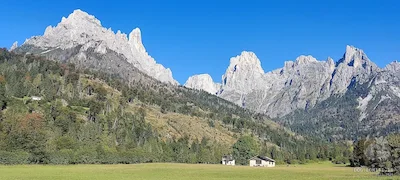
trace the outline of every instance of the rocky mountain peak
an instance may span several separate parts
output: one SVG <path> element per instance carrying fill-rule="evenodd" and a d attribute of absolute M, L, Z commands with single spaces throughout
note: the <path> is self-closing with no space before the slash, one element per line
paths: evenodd
<path fill-rule="evenodd" d="M 369 59 L 362 49 L 357 48 L 353 46 L 347 45 L 346 47 L 346 51 L 342 59 L 338 61 L 340 62 L 338 63 L 343 63 L 356 68 L 361 66 L 365 66 L 364 62 L 365 63 L 369 63 L 370 61 Z"/>
<path fill-rule="evenodd" d="M 188 78 L 188 79 L 184 85 L 186 87 L 199 90 L 203 90 L 211 94 L 215 94 L 219 91 L 221 84 L 215 83 L 214 82 L 212 78 L 209 74 L 198 74 L 200 75 L 195 75 Z"/>
<path fill-rule="evenodd" d="M 132 47 L 136 48 L 139 52 L 143 53 L 147 52 L 146 51 L 142 42 L 141 31 L 139 28 L 134 28 L 136 29 L 133 29 L 131 33 L 129 35 L 129 42 L 131 46 Z"/>
<path fill-rule="evenodd" d="M 264 84 L 263 82 L 264 71 L 261 66 L 261 63 L 257 56 L 253 52 L 243 51 L 240 55 L 230 58 L 230 64 L 222 78 L 221 94 L 223 92 L 222 96 L 230 93 L 227 92 L 233 91 L 238 92 L 240 95 L 236 97 L 232 101 L 242 105 L 243 100 L 241 95 L 246 94 L 252 91 L 252 90 L 260 88 Z"/>
<path fill-rule="evenodd" d="M 16 49 L 17 47 L 18 49 L 18 41 L 17 41 L 13 43 L 9 50 L 12 51 Z"/>
<path fill-rule="evenodd" d="M 305 64 L 314 62 L 318 62 L 317 59 L 310 55 L 303 55 L 299 56 L 297 59 L 296 57 L 296 61 L 295 61 L 297 65 L 300 64 Z"/>
<path fill-rule="evenodd" d="M 244 51 L 241 54 L 235 57 L 232 57 L 230 60 L 230 64 L 228 68 L 229 71 L 235 72 L 239 70 L 246 71 L 250 70 L 254 71 L 258 73 L 264 74 L 264 70 L 262 69 L 260 60 L 258 58 L 254 52 Z"/>
<path fill-rule="evenodd" d="M 141 32 L 139 28 L 135 28 L 129 35 L 129 40 L 127 35 L 118 30 L 116 34 L 109 28 L 107 29 L 101 26 L 101 22 L 92 15 L 91 15 L 79 9 L 74 11 L 66 18 L 62 18 L 61 22 L 55 27 L 51 26 L 47 27 L 43 36 L 35 36 L 25 41 L 24 45 L 34 46 L 48 53 L 56 49 L 66 50 L 75 48 L 81 46 L 80 52 L 83 53 L 92 48 L 97 53 L 104 55 L 112 51 L 123 56 L 130 63 L 143 72 L 154 78 L 167 83 L 178 84 L 176 80 L 173 79 L 171 70 L 159 64 L 147 53 L 145 48 L 142 43 Z M 85 57 L 82 53 L 79 57 Z"/>
<path fill-rule="evenodd" d="M 44 36 L 50 36 L 54 34 L 59 32 L 59 29 L 54 28 L 61 27 L 67 30 L 72 30 L 76 32 L 84 32 L 89 30 L 93 31 L 94 30 L 100 30 L 102 27 L 100 20 L 99 20 L 94 16 L 87 13 L 79 9 L 73 11 L 67 18 L 63 17 L 61 21 L 56 27 L 48 26 L 44 32 Z"/>
<path fill-rule="evenodd" d="M 84 24 L 91 23 L 96 25 L 101 26 L 101 22 L 95 16 L 91 15 L 86 12 L 83 11 L 79 9 L 75 10 L 65 19 L 64 17 L 62 20 L 63 23 L 68 23 L 66 22 L 73 24 Z"/>
<path fill-rule="evenodd" d="M 384 70 L 388 71 L 395 72 L 399 73 L 400 71 L 400 61 L 399 63 L 396 59 L 396 61 L 394 61 L 387 65 L 384 69 Z"/>

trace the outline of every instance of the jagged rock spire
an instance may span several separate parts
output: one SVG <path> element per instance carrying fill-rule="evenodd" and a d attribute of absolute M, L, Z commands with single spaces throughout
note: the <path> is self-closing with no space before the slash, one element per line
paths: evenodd
<path fill-rule="evenodd" d="M 60 23 L 54 27 L 51 26 L 47 27 L 43 36 L 36 36 L 26 40 L 24 44 L 31 45 L 41 48 L 45 51 L 50 49 L 59 48 L 65 50 L 80 46 L 82 45 L 81 52 L 85 52 L 90 48 L 94 48 L 96 53 L 105 54 L 109 52 L 109 50 L 125 56 L 126 60 L 143 72 L 154 78 L 167 83 L 178 84 L 176 80 L 173 79 L 171 70 L 159 64 L 150 56 L 148 54 L 142 43 L 141 33 L 139 28 L 135 28 L 130 34 L 128 39 L 127 35 L 118 30 L 116 34 L 110 29 L 103 28 L 100 21 L 96 17 L 78 9 L 74 11 L 67 18 L 63 17 Z"/>
<path fill-rule="evenodd" d="M 140 52 L 142 53 L 146 53 L 146 51 L 142 42 L 141 31 L 139 28 L 134 28 L 136 29 L 133 29 L 131 33 L 129 35 L 129 43 Z"/>

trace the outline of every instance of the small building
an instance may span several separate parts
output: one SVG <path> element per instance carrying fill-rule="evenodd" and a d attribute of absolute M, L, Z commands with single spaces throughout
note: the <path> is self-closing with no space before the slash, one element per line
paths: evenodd
<path fill-rule="evenodd" d="M 256 156 L 252 158 L 251 158 L 249 163 L 251 167 L 275 167 L 275 160 L 272 159 L 268 157 L 260 156 Z"/>
<path fill-rule="evenodd" d="M 235 166 L 235 161 L 232 155 L 225 155 L 222 157 L 222 161 L 221 161 L 223 165 L 228 165 Z"/>

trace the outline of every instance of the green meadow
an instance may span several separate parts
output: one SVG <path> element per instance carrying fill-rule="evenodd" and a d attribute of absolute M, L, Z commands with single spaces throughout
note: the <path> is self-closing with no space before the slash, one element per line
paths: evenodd
<path fill-rule="evenodd" d="M 341 165 L 335 165 L 331 163 L 326 162 L 303 165 L 279 166 L 272 168 L 259 168 L 243 166 L 228 166 L 218 165 L 196 164 L 149 163 L 147 164 L 121 165 L 56 165 L 27 165 L 5 166 L 0 166 L 0 180 L 83 180 L 87 179 L 94 180 L 119 180 L 156 179 L 176 180 L 185 179 L 220 179 L 272 179 L 276 180 L 301 179 L 314 179 L 318 180 L 325 179 L 336 179 L 347 180 L 358 179 L 362 180 L 369 179 L 400 179 L 398 176 L 388 177 L 383 177 L 377 176 L 377 173 L 367 172 L 367 169 L 355 169 Z"/>

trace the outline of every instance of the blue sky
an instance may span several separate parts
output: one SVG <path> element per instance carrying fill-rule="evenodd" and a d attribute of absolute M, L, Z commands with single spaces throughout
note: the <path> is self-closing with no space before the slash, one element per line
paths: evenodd
<path fill-rule="evenodd" d="M 231 0 L 227 1 L 208 0 L 196 1 L 158 1 L 150 0 L 134 1 L 115 1 L 109 2 L 90 0 L 70 1 L 17 0 L 3 0 L 0 7 L 0 47 L 10 47 L 15 40 L 22 44 L 25 39 L 35 35 L 41 35 L 48 25 L 56 25 L 63 16 L 67 16 L 75 9 L 81 9 L 95 16 L 101 20 L 103 26 L 129 33 L 134 27 L 140 27 L 142 31 L 143 42 L 150 55 L 154 57 L 156 61 L 172 69 L 174 77 L 182 84 L 193 74 L 210 73 L 214 80 L 219 82 L 229 63 L 230 57 L 238 55 L 244 50 L 255 52 L 260 59 L 264 70 L 269 71 L 283 66 L 284 61 L 296 59 L 299 55 L 310 54 L 320 60 L 325 60 L 329 55 L 337 61 L 343 54 L 347 44 L 356 46 L 364 50 L 373 61 L 382 67 L 394 60 L 400 60 L 400 3 L 394 0 L 380 1 L 375 0 L 365 1 L 358 0 L 312 1 L 281 0 L 261 1 L 248 0 L 244 1 Z"/>

